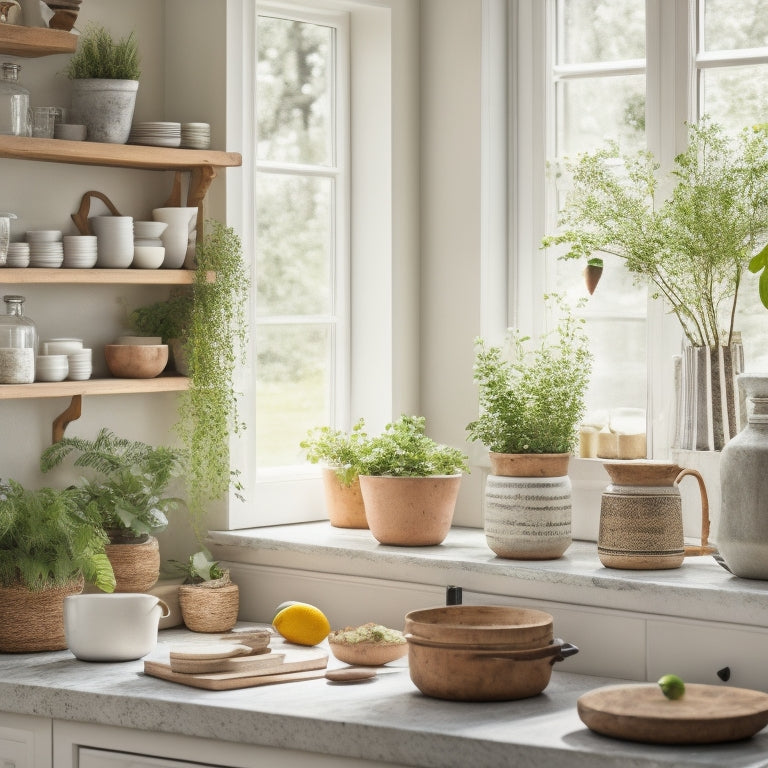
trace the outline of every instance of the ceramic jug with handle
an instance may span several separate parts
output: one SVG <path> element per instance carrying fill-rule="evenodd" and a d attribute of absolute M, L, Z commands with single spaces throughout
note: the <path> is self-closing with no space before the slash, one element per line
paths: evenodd
<path fill-rule="evenodd" d="M 184 264 L 188 247 L 194 244 L 194 234 L 198 211 L 197 207 L 166 207 L 153 209 L 153 220 L 167 223 L 167 227 L 160 237 L 165 248 L 165 256 L 161 266 L 165 269 L 180 269 Z"/>
<path fill-rule="evenodd" d="M 679 568 L 686 555 L 711 554 L 714 550 L 708 546 L 709 526 L 709 504 L 704 481 L 700 473 L 693 469 L 685 469 L 673 463 L 646 461 L 604 462 L 612 482 L 602 494 L 600 522 L 598 538 L 598 557 L 605 567 L 641 570 Z M 683 533 L 682 500 L 678 485 L 683 478 L 690 475 L 698 479 L 702 513 L 701 546 L 685 547 Z"/>

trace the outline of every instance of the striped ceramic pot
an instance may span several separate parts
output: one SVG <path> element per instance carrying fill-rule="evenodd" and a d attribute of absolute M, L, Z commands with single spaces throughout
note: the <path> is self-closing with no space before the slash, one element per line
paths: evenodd
<path fill-rule="evenodd" d="M 571 482 L 567 475 L 551 477 L 517 477 L 489 475 L 486 480 L 484 529 L 488 546 L 500 557 L 511 559 L 535 560 L 556 559 L 562 556 L 571 543 Z"/>

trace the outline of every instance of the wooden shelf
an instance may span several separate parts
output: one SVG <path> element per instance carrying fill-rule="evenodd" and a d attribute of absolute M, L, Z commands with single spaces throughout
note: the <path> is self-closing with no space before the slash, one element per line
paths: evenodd
<path fill-rule="evenodd" d="M 0 139 L 0 157 L 5 158 L 84 165 L 170 171 L 189 171 L 199 168 L 235 167 L 243 164 L 240 153 L 222 151 L 169 148 L 150 146 L 50 139 L 3 135 Z"/>
<path fill-rule="evenodd" d="M 115 378 L 93 379 L 82 381 L 40 382 L 29 384 L 12 384 L 0 385 L 0 400 L 45 398 L 103 395 L 136 394 L 145 393 L 176 392 L 187 390 L 189 386 L 189 379 L 183 376 L 170 374 L 148 379 L 127 379 Z"/>
<path fill-rule="evenodd" d="M 10 55 L 28 58 L 45 56 L 57 54 L 73 54 L 77 45 L 78 36 L 65 31 L 8 24 L 0 24 L 0 52 Z"/>
<path fill-rule="evenodd" d="M 0 284 L 64 284 L 117 285 L 183 285 L 192 284 L 195 278 L 193 270 L 181 269 L 161 269 L 155 270 L 129 269 L 95 269 L 0 268 Z M 212 282 L 215 274 L 209 273 L 208 280 Z"/>

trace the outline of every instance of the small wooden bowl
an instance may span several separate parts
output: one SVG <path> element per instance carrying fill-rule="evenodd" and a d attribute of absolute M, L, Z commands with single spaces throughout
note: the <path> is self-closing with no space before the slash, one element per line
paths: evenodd
<path fill-rule="evenodd" d="M 332 653 L 339 661 L 356 666 L 380 666 L 403 657 L 409 652 L 407 643 L 399 644 L 370 641 L 364 641 L 352 644 L 348 643 L 334 643 L 329 638 L 329 646 Z"/>
<path fill-rule="evenodd" d="M 168 359 L 168 346 L 164 344 L 154 345 L 125 345 L 113 344 L 104 346 L 104 352 L 107 365 L 113 376 L 120 378 L 152 378 L 157 376 L 165 369 Z"/>

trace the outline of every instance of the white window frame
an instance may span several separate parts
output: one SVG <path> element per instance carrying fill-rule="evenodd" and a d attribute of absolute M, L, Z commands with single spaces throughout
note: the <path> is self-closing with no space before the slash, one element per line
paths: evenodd
<path fill-rule="evenodd" d="M 398 60 L 393 37 L 409 33 L 407 10 L 396 0 L 326 0 L 310 3 L 227 0 L 227 146 L 241 147 L 243 162 L 241 173 L 227 175 L 227 219 L 241 235 L 245 255 L 253 253 L 255 241 L 254 200 L 255 73 L 249 62 L 254 62 L 256 14 L 263 9 L 289 8 L 291 12 L 317 18 L 347 14 L 350 20 L 349 83 L 351 96 L 349 145 L 350 151 L 349 181 L 352 216 L 347 231 L 352 269 L 337 276 L 345 281 L 351 302 L 349 387 L 338 393 L 337 408 L 344 417 L 337 424 L 342 428 L 363 414 L 370 431 L 380 430 L 418 391 L 417 364 L 410 359 L 406 336 L 399 338 L 399 323 L 417 316 L 417 298 L 410 290 L 400 291 L 399 281 L 411 279 L 401 267 L 418 258 L 418 230 L 410 225 L 417 213 L 418 174 L 402 173 L 401 160 L 414 151 L 415 135 L 407 112 L 396 103 L 412 100 L 408 77 L 415 63 L 410 53 Z M 240 471 L 244 489 L 243 498 L 231 492 L 223 526 L 232 529 L 326 519 L 318 467 L 307 467 L 289 477 L 261 479 L 255 476 L 255 429 L 248 427 L 231 442 L 232 467 Z M 239 374 L 243 420 L 252 424 L 255 415 L 249 362 L 245 360 Z M 401 171 L 396 195 L 393 175 Z M 251 323 L 256 319 L 251 305 Z M 398 82 L 396 96 L 392 81 Z"/>

